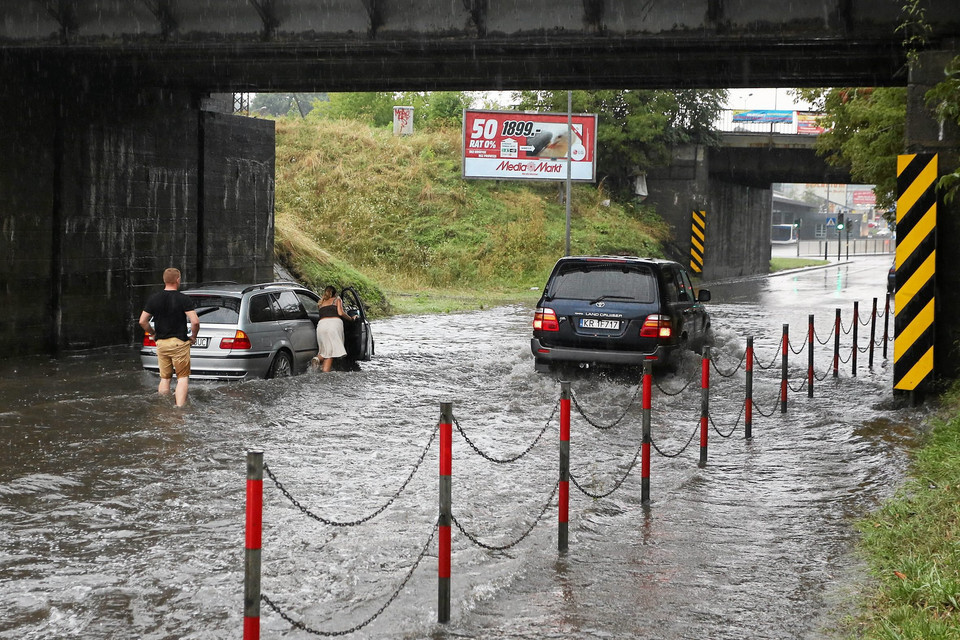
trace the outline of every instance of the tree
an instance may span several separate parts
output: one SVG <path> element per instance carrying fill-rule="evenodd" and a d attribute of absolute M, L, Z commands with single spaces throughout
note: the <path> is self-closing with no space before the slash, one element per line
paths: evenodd
<path fill-rule="evenodd" d="M 252 101 L 251 110 L 255 113 L 265 113 L 277 117 L 290 115 L 303 118 L 312 108 L 312 102 L 326 100 L 326 93 L 257 93 Z"/>
<path fill-rule="evenodd" d="M 671 91 L 633 90 L 572 91 L 572 110 L 576 113 L 598 113 L 597 152 L 597 172 L 613 190 L 627 193 L 635 174 L 666 163 L 673 145 L 689 143 L 717 146 L 721 138 L 713 125 L 726 98 L 726 90 L 705 91 L 693 90 Z M 519 109 L 563 113 L 567 112 L 567 91 L 518 92 L 514 97 Z"/>
<path fill-rule="evenodd" d="M 383 127 L 390 126 L 393 121 L 393 106 L 397 104 L 394 93 L 388 92 L 352 92 L 350 93 L 330 93 L 328 102 L 314 102 L 311 117 L 353 119 L 367 122 L 376 127 Z"/>
<path fill-rule="evenodd" d="M 925 96 L 927 106 L 933 109 L 941 122 L 953 121 L 960 127 L 960 55 L 951 61 L 945 69 L 945 79 L 932 88 Z M 940 179 L 939 186 L 944 194 L 944 200 L 950 203 L 960 192 L 960 167 L 956 167 L 952 173 L 946 174 Z"/>
<path fill-rule="evenodd" d="M 897 156 L 905 150 L 906 88 L 881 88 L 802 89 L 797 91 L 801 98 L 813 103 L 815 109 L 825 114 L 822 123 L 827 130 L 818 137 L 817 150 L 831 166 L 847 166 L 855 182 L 873 184 L 878 208 L 894 210 L 896 198 Z"/>
<path fill-rule="evenodd" d="M 380 92 L 378 93 L 344 93 L 330 94 L 329 104 L 314 104 L 317 110 L 314 117 L 355 119 L 379 127 L 387 127 L 393 124 L 393 106 L 410 106 L 414 108 L 414 116 L 415 128 L 423 127 L 428 128 L 459 127 L 462 120 L 462 112 L 465 107 L 469 106 L 471 99 L 465 92 L 404 92 L 398 93 Z"/>

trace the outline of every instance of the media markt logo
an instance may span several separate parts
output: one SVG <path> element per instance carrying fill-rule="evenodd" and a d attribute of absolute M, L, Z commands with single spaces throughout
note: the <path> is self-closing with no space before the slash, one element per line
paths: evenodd
<path fill-rule="evenodd" d="M 503 159 L 495 170 L 500 171 L 543 174 L 554 173 L 560 173 L 566 164 L 556 162 L 546 161 L 528 161 L 510 162 Z"/>

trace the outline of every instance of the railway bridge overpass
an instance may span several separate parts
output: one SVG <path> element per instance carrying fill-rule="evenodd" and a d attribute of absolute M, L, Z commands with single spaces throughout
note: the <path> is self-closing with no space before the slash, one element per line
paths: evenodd
<path fill-rule="evenodd" d="M 956 161 L 957 132 L 941 128 L 922 103 L 924 90 L 942 78 L 943 63 L 960 50 L 960 6 L 953 0 L 927 0 L 922 21 L 904 14 L 900 0 L 824 0 L 809 3 L 786 0 L 662 2 L 622 0 L 220 0 L 8 0 L 0 5 L 0 112 L 7 124 L 0 132 L 5 161 L 0 168 L 0 302 L 7 311 L 0 320 L 0 355 L 132 342 L 143 294 L 168 264 L 182 265 L 187 280 L 269 278 L 272 262 L 273 132 L 271 123 L 224 114 L 210 95 L 222 92 L 265 91 L 465 90 L 819 86 L 908 86 L 910 95 L 907 145 L 912 150 L 940 151 Z M 903 40 L 918 35 L 919 53 L 909 61 Z M 767 243 L 760 239 L 739 248 L 745 256 Z M 940 234 L 960 238 L 951 221 Z M 727 191 L 759 188 L 735 183 Z M 941 331 L 944 341 L 960 337 Z"/>

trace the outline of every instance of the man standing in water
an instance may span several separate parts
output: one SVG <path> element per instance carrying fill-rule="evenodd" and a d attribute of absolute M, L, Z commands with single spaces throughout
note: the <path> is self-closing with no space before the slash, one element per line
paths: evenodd
<path fill-rule="evenodd" d="M 139 324 L 148 335 L 152 335 L 157 345 L 157 354 L 160 373 L 159 393 L 164 395 L 170 393 L 171 381 L 175 370 L 177 378 L 177 383 L 175 391 L 176 404 L 179 408 L 186 403 L 188 388 L 188 380 L 190 373 L 190 348 L 195 341 L 199 330 L 199 321 L 193 299 L 179 291 L 181 276 L 179 269 L 170 267 L 163 272 L 164 290 L 153 294 L 148 299 L 140 316 Z M 188 319 L 191 325 L 191 333 L 188 339 L 186 327 Z M 150 318 L 154 318 L 154 328 L 150 326 Z"/>

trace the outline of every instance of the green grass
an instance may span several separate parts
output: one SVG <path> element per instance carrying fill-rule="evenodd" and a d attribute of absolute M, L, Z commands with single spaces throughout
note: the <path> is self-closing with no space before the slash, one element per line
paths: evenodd
<path fill-rule="evenodd" d="M 460 130 L 425 131 L 397 138 L 392 132 L 349 121 L 279 119 L 276 126 L 277 136 L 275 213 L 277 258 L 298 277 L 316 285 L 332 281 L 347 285 L 360 276 L 385 298 L 385 312 L 409 309 L 411 302 L 428 300 L 424 308 L 454 308 L 455 304 L 484 305 L 512 298 L 542 284 L 565 248 L 565 210 L 560 183 L 472 180 L 461 178 Z M 571 201 L 571 252 L 576 253 L 627 253 L 662 257 L 661 243 L 669 229 L 649 207 L 618 204 L 595 185 L 575 184 Z"/>
<path fill-rule="evenodd" d="M 779 271 L 816 266 L 828 265 L 828 261 L 820 259 L 794 258 L 778 258 L 770 259 L 770 273 L 774 273 Z"/>
<path fill-rule="evenodd" d="M 493 291 L 479 293 L 474 291 L 436 290 L 432 289 L 417 293 L 387 291 L 392 310 L 397 313 L 406 314 L 447 313 L 475 310 L 520 303 L 531 305 L 535 304 L 541 293 L 541 288 L 534 289 Z"/>
<path fill-rule="evenodd" d="M 903 488 L 877 511 L 857 524 L 862 536 L 861 547 L 875 582 L 875 590 L 867 595 L 861 612 L 855 621 L 851 637 L 890 640 L 955 640 L 960 638 L 960 414 L 960 382 L 943 399 L 943 417 L 934 419 L 932 429 L 912 459 L 909 480 Z"/>

